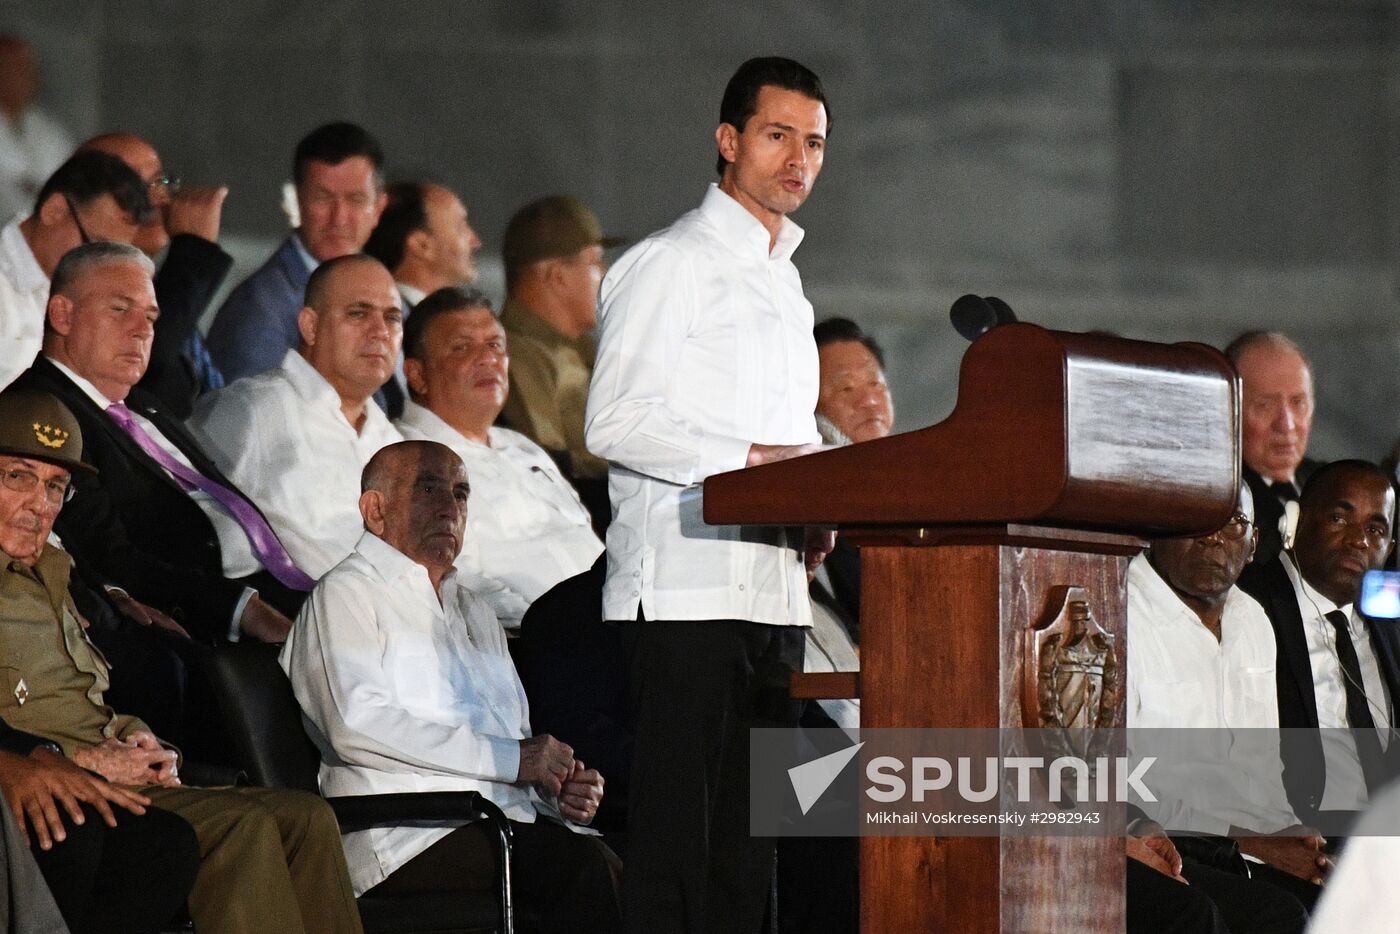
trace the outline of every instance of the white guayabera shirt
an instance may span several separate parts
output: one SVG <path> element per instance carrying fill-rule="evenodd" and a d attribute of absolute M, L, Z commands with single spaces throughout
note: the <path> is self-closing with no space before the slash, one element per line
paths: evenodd
<path fill-rule="evenodd" d="M 710 475 L 744 467 L 751 444 L 793 445 L 819 442 L 814 415 L 819 386 L 818 357 L 812 337 L 813 312 L 791 258 L 803 231 L 786 218 L 770 254 L 768 230 L 733 198 L 711 185 L 700 207 L 631 248 L 610 270 L 601 287 L 598 351 L 587 407 L 586 438 L 591 452 L 610 461 L 609 492 L 615 515 L 608 531 L 608 571 L 604 594 L 604 617 L 616 621 L 636 620 L 639 606 L 649 620 L 731 619 L 810 626 L 811 615 L 800 540 L 790 541 L 784 529 L 704 524 L 700 482 Z"/>
<path fill-rule="evenodd" d="M 1233 826 L 1269 833 L 1298 823 L 1285 794 L 1277 733 L 1278 721 L 1275 638 L 1266 613 L 1255 600 L 1235 587 L 1227 594 L 1219 641 L 1150 565 L 1145 554 L 1131 562 L 1128 577 L 1127 725 L 1132 730 L 1154 730 L 1145 737 L 1149 751 L 1130 734 L 1134 754 L 1158 754 L 1148 782 L 1159 802 L 1139 802 L 1146 813 L 1169 830 L 1224 834 Z"/>
<path fill-rule="evenodd" d="M 530 735 L 528 701 L 508 652 L 505 634 L 488 605 L 461 584 L 454 570 L 443 579 L 440 601 L 425 568 L 367 531 L 349 556 L 320 581 L 296 620 L 280 657 L 322 757 L 319 786 L 327 796 L 404 792 L 476 790 L 499 806 L 510 820 L 532 823 L 539 812 L 559 819 L 559 812 L 531 787 L 515 784 L 520 762 L 520 741 Z M 450 825 L 374 828 L 344 836 L 347 863 L 356 894 L 364 893 L 452 830 Z"/>

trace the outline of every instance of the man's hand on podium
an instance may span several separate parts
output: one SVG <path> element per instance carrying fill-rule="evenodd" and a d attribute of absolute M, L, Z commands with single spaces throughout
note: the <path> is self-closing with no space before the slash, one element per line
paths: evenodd
<path fill-rule="evenodd" d="M 747 458 L 746 467 L 752 467 L 824 451 L 823 445 L 816 444 L 796 445 L 777 445 L 751 444 Z"/>

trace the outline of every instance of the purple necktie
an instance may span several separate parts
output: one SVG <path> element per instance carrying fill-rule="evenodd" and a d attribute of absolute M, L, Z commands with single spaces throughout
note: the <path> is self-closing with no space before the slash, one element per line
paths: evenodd
<path fill-rule="evenodd" d="M 197 489 L 211 496 L 237 521 L 247 536 L 257 559 L 276 579 L 293 590 L 310 591 L 316 583 L 296 567 L 264 517 L 241 495 L 182 463 L 167 452 L 144 430 L 124 403 L 111 404 L 106 410 L 107 415 L 127 433 L 137 445 L 172 475 L 188 491 Z"/>

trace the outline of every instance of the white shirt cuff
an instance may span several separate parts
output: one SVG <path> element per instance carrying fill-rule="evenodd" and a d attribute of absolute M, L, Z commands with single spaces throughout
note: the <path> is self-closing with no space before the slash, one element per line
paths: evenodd
<path fill-rule="evenodd" d="M 248 602 L 257 592 L 254 588 L 245 587 L 242 595 L 236 604 L 230 622 L 228 633 L 228 642 L 239 643 L 241 636 L 241 618 Z"/>

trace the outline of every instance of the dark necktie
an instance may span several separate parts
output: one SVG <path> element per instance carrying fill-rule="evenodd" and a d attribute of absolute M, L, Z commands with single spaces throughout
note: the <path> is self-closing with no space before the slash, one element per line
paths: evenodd
<path fill-rule="evenodd" d="M 1384 756 L 1365 692 L 1359 660 L 1350 633 L 1347 615 L 1340 610 L 1333 610 L 1324 614 L 1334 629 L 1337 654 L 1342 669 L 1348 722 L 1357 746 L 1358 754 L 1368 788 L 1373 790 L 1384 782 Z"/>
<path fill-rule="evenodd" d="M 147 454 L 171 474 L 186 491 L 200 490 L 213 498 L 235 519 L 248 537 L 254 553 L 263 566 L 279 581 L 293 590 L 310 591 L 316 583 L 296 567 L 264 517 L 241 495 L 184 464 L 164 450 L 142 427 L 123 403 L 116 403 L 106 408 L 106 413 Z"/>

